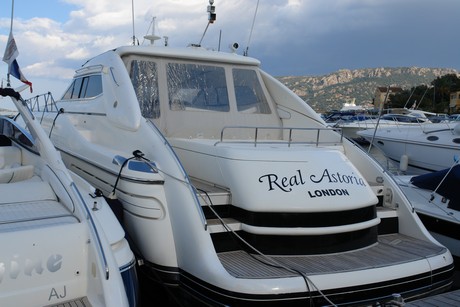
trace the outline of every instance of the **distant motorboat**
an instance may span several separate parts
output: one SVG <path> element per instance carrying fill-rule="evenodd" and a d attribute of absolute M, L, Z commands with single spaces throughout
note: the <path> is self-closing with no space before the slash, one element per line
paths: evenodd
<path fill-rule="evenodd" d="M 7 109 L 0 109 L 0 116 L 5 116 L 11 118 L 12 118 L 18 114 L 18 112 L 16 111 L 11 110 Z"/>
<path fill-rule="evenodd" d="M 340 128 L 344 136 L 348 138 L 356 141 L 359 143 L 368 143 L 367 139 L 362 137 L 358 132 L 369 129 L 374 129 L 377 127 L 380 129 L 390 127 L 412 125 L 431 122 L 426 116 L 426 112 L 417 110 L 402 109 L 397 113 L 386 113 L 380 116 L 357 117 L 344 121 L 337 121 L 333 127 Z"/>
<path fill-rule="evenodd" d="M 378 129 L 371 129 L 358 132 L 358 135 L 364 138 L 382 151 L 387 158 L 399 164 L 400 170 L 412 174 L 420 174 L 430 172 L 437 171 L 451 167 L 459 157 L 460 153 L 460 123 L 456 122 L 446 122 L 442 123 L 427 123 L 419 125 L 410 125 L 390 127 L 382 127 Z"/>

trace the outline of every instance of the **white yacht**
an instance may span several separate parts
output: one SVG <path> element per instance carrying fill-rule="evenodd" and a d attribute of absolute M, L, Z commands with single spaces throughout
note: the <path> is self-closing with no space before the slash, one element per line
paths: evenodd
<path fill-rule="evenodd" d="M 423 111 L 401 108 L 398 109 L 387 110 L 392 112 L 390 113 L 386 113 L 380 116 L 369 117 L 364 115 L 352 117 L 352 120 L 336 122 L 332 127 L 340 128 L 344 136 L 353 140 L 361 144 L 368 144 L 369 140 L 359 133 L 364 130 L 371 130 L 389 128 L 401 128 L 409 126 L 420 126 L 421 124 L 430 122 L 426 115 L 429 114 L 435 114 Z"/>
<path fill-rule="evenodd" d="M 235 54 L 213 51 L 196 46 L 182 49 L 150 46 L 124 46 L 106 52 L 89 60 L 78 70 L 64 96 L 53 105 L 42 106 L 35 113 L 69 168 L 101 190 L 107 198 L 118 201 L 123 210 L 123 222 L 138 251 L 142 269 L 153 278 L 181 293 L 181 297 L 212 305 L 327 305 L 378 304 L 393 300 L 395 295 L 407 301 L 447 290 L 451 286 L 454 267 L 451 253 L 433 238 L 423 225 L 406 197 L 391 176 L 359 147 L 332 129 L 301 99 L 260 68 L 259 60 Z"/>
<path fill-rule="evenodd" d="M 370 142 L 376 147 L 380 149 L 388 159 L 399 164 L 400 170 L 408 174 L 420 174 L 443 170 L 450 167 L 459 160 L 460 150 L 460 124 L 455 122 L 445 122 L 441 123 L 428 123 L 413 125 L 386 127 L 361 131 L 357 133 Z"/>
<path fill-rule="evenodd" d="M 123 229 L 105 200 L 95 189 L 77 175 L 69 173 L 53 145 L 18 93 L 10 88 L 0 88 L 0 95 L 11 97 L 21 115 L 22 125 L 7 117 L 0 117 L 0 246 L 0 306 L 97 306 L 134 307 L 137 303 L 137 281 L 134 255 L 129 246 Z"/>

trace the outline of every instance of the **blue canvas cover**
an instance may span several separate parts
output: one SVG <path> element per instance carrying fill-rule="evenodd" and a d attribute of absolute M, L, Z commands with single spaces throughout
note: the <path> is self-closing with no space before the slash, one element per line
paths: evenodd
<path fill-rule="evenodd" d="M 460 210 L 460 165 L 456 164 L 449 172 L 449 169 L 445 169 L 440 171 L 430 173 L 412 177 L 410 182 L 417 187 L 434 191 L 442 180 L 442 183 L 439 187 L 436 192 L 446 198 L 450 200 L 448 207 L 455 210 Z"/>

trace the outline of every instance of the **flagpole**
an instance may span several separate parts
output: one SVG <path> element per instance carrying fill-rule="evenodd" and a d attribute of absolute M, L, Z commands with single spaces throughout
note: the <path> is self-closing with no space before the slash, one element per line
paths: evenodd
<path fill-rule="evenodd" d="M 8 87 L 11 87 L 10 80 L 10 74 L 16 78 L 29 86 L 31 92 L 32 94 L 32 84 L 22 73 L 18 63 L 16 59 L 19 54 L 13 35 L 14 6 L 14 0 L 12 0 L 11 21 L 10 32 L 3 59 L 4 62 L 8 63 L 7 83 Z"/>
<path fill-rule="evenodd" d="M 14 0 L 12 0 L 12 5 L 11 16 L 10 31 L 11 32 L 12 32 L 13 26 L 14 9 Z"/>
<path fill-rule="evenodd" d="M 12 0 L 11 16 L 10 25 L 10 35 L 12 34 L 13 26 L 14 10 L 14 0 Z M 12 86 L 10 84 L 10 74 L 8 69 L 7 78 L 7 87 L 8 87 Z"/>

